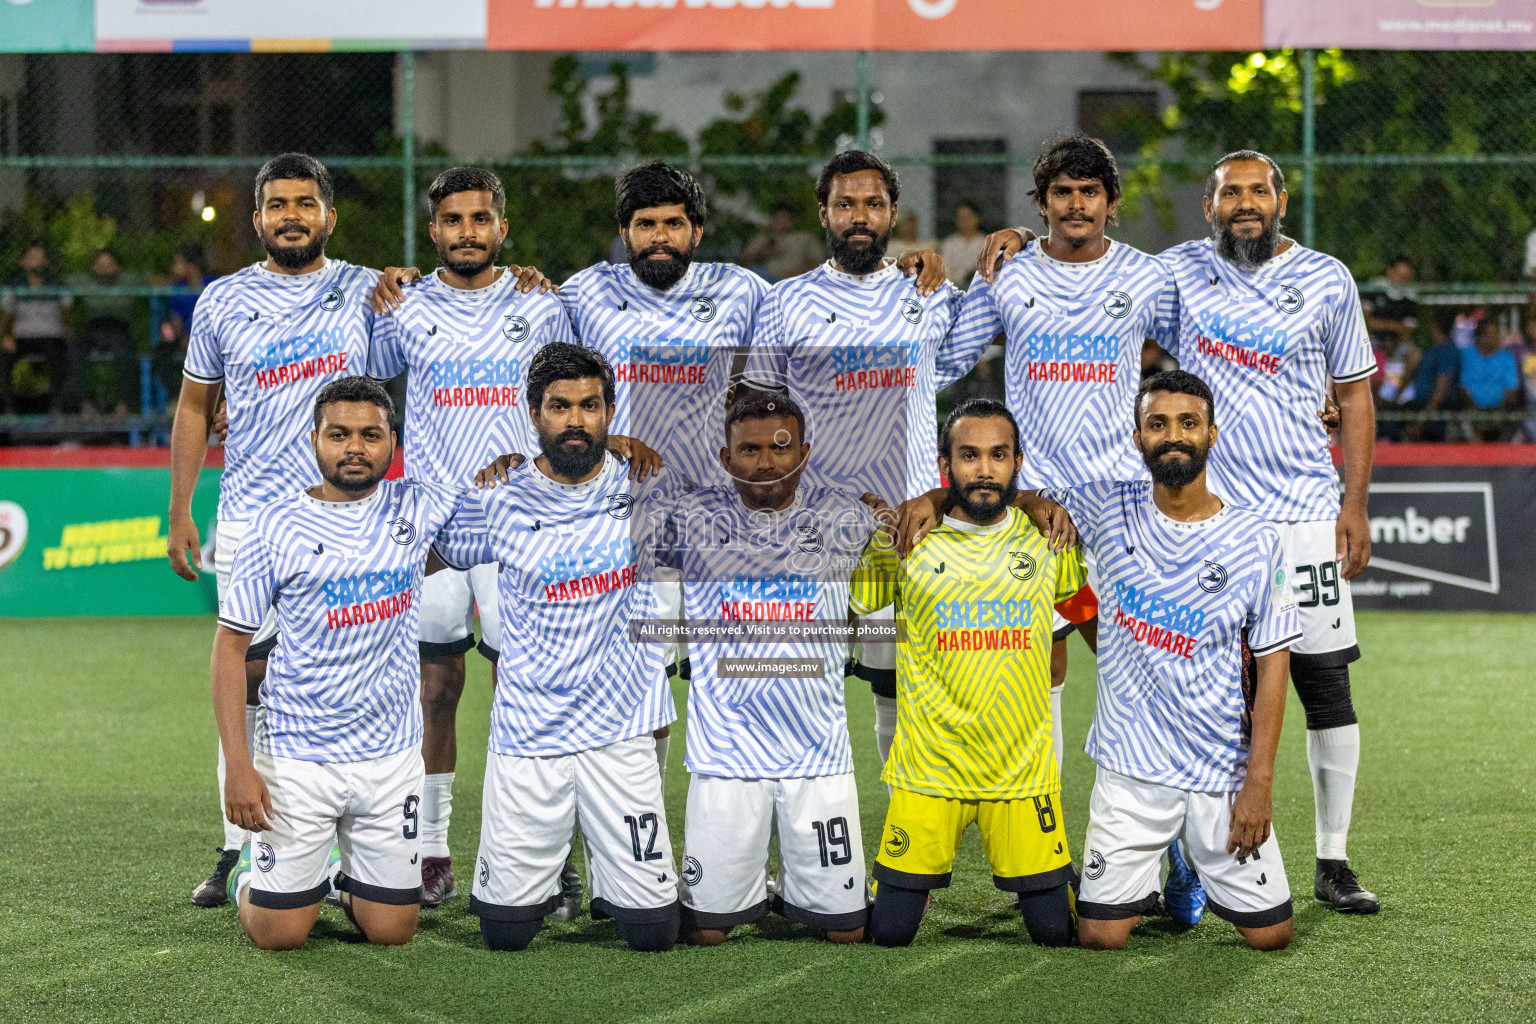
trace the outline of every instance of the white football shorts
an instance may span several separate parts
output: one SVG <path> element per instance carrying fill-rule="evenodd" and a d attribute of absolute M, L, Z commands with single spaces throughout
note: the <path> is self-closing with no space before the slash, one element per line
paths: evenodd
<path fill-rule="evenodd" d="M 1274 523 L 1286 555 L 1303 634 L 1303 638 L 1290 646 L 1291 654 L 1318 655 L 1350 650 L 1357 644 L 1354 614 L 1350 583 L 1344 579 L 1336 558 L 1336 519 L 1310 522 Z"/>
<path fill-rule="evenodd" d="M 316 905 L 330 890 L 327 866 L 333 841 L 340 845 L 340 888 L 358 898 L 391 905 L 418 904 L 421 894 L 419 813 L 425 770 L 418 745 L 380 758 L 353 762 L 322 763 L 257 753 L 253 763 L 268 788 L 274 811 L 271 830 L 252 834 L 250 903 L 272 909 L 291 909 Z"/>
<path fill-rule="evenodd" d="M 1077 912 L 1082 919 L 1123 920 L 1151 912 L 1161 888 L 1161 855 L 1174 840 L 1183 839 L 1185 856 L 1199 875 L 1212 913 L 1238 926 L 1256 928 L 1278 924 L 1292 917 L 1291 895 L 1274 829 L 1258 850 L 1241 860 L 1227 851 L 1232 793 L 1198 793 L 1137 780 L 1098 766 L 1092 794 Z"/>
<path fill-rule="evenodd" d="M 780 857 L 778 891 L 772 909 L 790 919 L 817 929 L 847 931 L 866 924 L 865 868 L 857 789 L 852 773 L 829 776 L 781 779 L 741 779 L 694 775 L 690 779 L 685 824 L 685 853 L 682 870 L 684 919 L 691 928 L 729 928 L 761 918 L 771 909 L 766 890 L 770 835 L 776 824 Z"/>
<path fill-rule="evenodd" d="M 216 589 L 220 613 L 224 613 L 229 581 L 239 544 L 249 526 L 247 520 L 218 520 L 216 524 L 213 566 L 216 576 Z M 275 606 L 267 608 L 259 629 L 253 636 L 251 644 L 253 648 L 269 641 L 277 635 L 277 620 Z"/>
<path fill-rule="evenodd" d="M 483 564 L 464 570 L 443 569 L 425 578 L 423 586 L 419 623 L 420 654 L 430 657 L 444 657 L 463 654 L 474 646 L 473 621 L 477 608 L 480 620 L 482 640 L 490 648 L 500 650 L 500 629 L 498 595 L 498 564 Z"/>

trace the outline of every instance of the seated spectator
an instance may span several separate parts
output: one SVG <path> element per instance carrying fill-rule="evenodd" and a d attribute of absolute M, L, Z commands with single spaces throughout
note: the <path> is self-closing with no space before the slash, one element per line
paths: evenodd
<path fill-rule="evenodd" d="M 173 289 L 173 294 L 155 296 L 150 304 L 154 343 L 151 353 L 152 393 L 149 397 L 149 411 L 159 414 L 171 406 L 179 392 L 182 375 L 182 366 L 187 349 L 196 303 L 209 277 L 203 247 L 195 242 L 183 245 L 173 258 L 169 275 L 154 277 L 153 284 Z"/>
<path fill-rule="evenodd" d="M 986 237 L 981 228 L 981 217 L 979 207 L 972 201 L 964 200 L 957 205 L 955 215 L 956 231 L 944 239 L 940 250 L 949 278 L 957 287 L 966 288 L 975 272 L 977 262 L 984 247 Z"/>
<path fill-rule="evenodd" d="M 109 410 L 118 415 L 125 415 L 139 404 L 140 374 L 132 326 L 136 296 L 102 293 L 103 289 L 142 287 L 149 283 L 146 275 L 123 271 L 115 251 L 105 248 L 96 252 L 90 273 L 71 275 L 66 282 L 75 292 L 75 320 L 80 324 L 75 351 L 77 386 L 82 396 L 81 411 L 85 413 Z"/>
<path fill-rule="evenodd" d="M 1413 286 L 1414 270 L 1406 255 L 1392 259 L 1384 277 L 1369 283 L 1381 290 L 1366 292 L 1363 302 L 1366 322 L 1381 371 L 1372 381 L 1379 399 L 1389 405 L 1403 401 L 1402 393 L 1413 377 L 1420 355 L 1413 339 L 1418 323 L 1418 306 Z"/>
<path fill-rule="evenodd" d="M 48 378 L 46 408 L 51 413 L 61 413 L 72 398 L 70 374 L 70 309 L 73 302 L 68 295 L 26 298 L 7 293 L 0 301 L 0 412 L 13 413 L 18 410 L 14 388 L 16 366 L 19 361 L 39 359 L 47 366 Z M 62 283 L 49 267 L 49 254 L 43 243 L 32 243 L 25 249 L 19 273 L 6 283 L 11 288 L 59 287 Z"/>
<path fill-rule="evenodd" d="M 816 267 L 826 259 L 826 246 L 808 231 L 795 228 L 795 207 L 787 203 L 781 203 L 774 208 L 768 227 L 748 244 L 742 255 L 742 263 L 772 282 L 800 275 Z"/>
<path fill-rule="evenodd" d="M 1430 323 L 1432 344 L 1417 361 L 1417 369 L 1411 388 L 1411 397 L 1405 408 L 1423 413 L 1442 413 L 1459 411 L 1462 406 L 1460 383 L 1461 365 L 1461 351 L 1451 338 L 1457 315 L 1451 307 L 1441 307 Z M 1440 442 L 1447 440 L 1447 420 L 1425 415 L 1412 426 L 1404 439 Z"/>
<path fill-rule="evenodd" d="M 1461 384 L 1470 408 L 1485 412 L 1519 410 L 1522 398 L 1518 368 L 1512 351 L 1503 345 L 1503 330 L 1496 318 L 1490 316 L 1479 323 L 1474 347 L 1462 350 Z M 1492 423 L 1477 421 L 1473 427 L 1474 433 L 1484 441 L 1508 440 L 1514 434 L 1514 424 Z"/>

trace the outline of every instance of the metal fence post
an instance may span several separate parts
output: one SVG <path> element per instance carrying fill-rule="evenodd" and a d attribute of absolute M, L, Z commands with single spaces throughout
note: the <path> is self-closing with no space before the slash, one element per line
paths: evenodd
<path fill-rule="evenodd" d="M 870 105 L 869 70 L 869 53 L 866 49 L 857 52 L 856 64 L 857 82 L 857 127 L 858 147 L 867 152 L 870 148 Z"/>
<path fill-rule="evenodd" d="M 1314 49 L 1303 50 L 1302 75 L 1302 100 L 1303 106 L 1302 137 L 1303 172 L 1303 244 L 1311 249 L 1315 247 L 1316 148 L 1315 141 L 1315 73 L 1316 55 Z"/>
<path fill-rule="evenodd" d="M 402 266 L 414 266 L 416 245 L 416 209 L 414 203 L 416 193 L 414 119 L 414 80 L 415 62 L 414 51 L 407 50 L 400 53 L 401 75 L 400 115 L 402 139 L 402 156 L 401 160 L 403 195 L 403 261 Z"/>

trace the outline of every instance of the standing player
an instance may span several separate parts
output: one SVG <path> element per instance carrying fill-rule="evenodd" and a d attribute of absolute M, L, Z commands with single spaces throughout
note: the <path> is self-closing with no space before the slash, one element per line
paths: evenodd
<path fill-rule="evenodd" d="M 946 281 L 928 296 L 886 254 L 901 195 L 897 173 L 875 154 L 849 150 L 828 161 L 817 178 L 816 195 L 832 258 L 815 270 L 774 285 L 755 323 L 745 374 L 755 385 L 784 391 L 805 410 L 810 441 L 819 453 L 806 482 L 906 500 L 938 485 L 935 463 L 936 392 L 966 372 L 950 356 L 950 339 L 964 295 Z M 862 643 L 854 673 L 870 681 L 875 695 L 877 744 L 884 762 L 896 729 L 895 645 Z M 942 270 L 942 262 L 935 257 L 924 268 Z"/>
<path fill-rule="evenodd" d="M 318 390 L 329 381 L 364 372 L 373 317 L 369 302 L 377 272 L 325 257 L 325 246 L 337 220 L 331 179 L 326 168 L 312 157 L 290 152 L 266 162 L 256 176 L 253 224 L 269 258 L 210 284 L 196 306 L 173 429 L 168 552 L 173 571 L 192 581 L 202 567 L 198 529 L 191 516 L 191 500 L 203 462 L 221 388 L 227 403 L 228 431 L 220 490 L 214 562 L 221 605 L 228 593 L 228 576 L 249 521 L 263 504 L 320 482 L 309 441 L 311 405 Z M 223 843 L 214 873 L 192 892 L 193 903 L 206 908 L 226 903 L 226 882 L 246 834 L 226 817 Z M 247 654 L 247 745 L 255 722 L 258 689 L 275 639 L 276 619 L 269 614 L 258 626 Z M 225 777 L 226 751 L 221 743 L 218 766 L 221 792 Z"/>
<path fill-rule="evenodd" d="M 1092 949 L 1123 949 L 1136 922 L 1157 903 L 1161 851 L 1177 841 L 1202 882 L 1212 911 L 1235 925 L 1253 949 L 1283 949 L 1292 939 L 1292 903 L 1278 844 L 1270 826 L 1273 771 L 1284 711 L 1288 647 L 1302 636 L 1279 534 L 1262 518 L 1208 491 L 1204 463 L 1217 439 L 1213 398 L 1206 384 L 1189 373 L 1174 371 L 1148 378 L 1138 392 L 1135 437 L 1153 480 L 1105 482 L 1047 492 L 1067 506 L 1082 542 L 1098 559 L 1101 632 L 1096 709 L 1086 748 L 1098 765 L 1085 844 L 1083 879 L 1077 905 L 1081 944 Z M 1243 671 L 1248 650 L 1254 658 L 1254 678 Z"/>
<path fill-rule="evenodd" d="M 720 460 L 733 483 L 688 494 L 675 508 L 662 558 L 682 575 L 687 622 L 727 629 L 768 631 L 771 635 L 709 640 L 694 646 L 688 703 L 687 766 L 692 776 L 688 792 L 682 920 L 691 940 L 705 946 L 722 944 L 733 927 L 759 919 L 771 908 L 841 944 L 862 941 L 867 912 L 861 825 L 843 690 L 847 642 L 838 636 L 806 637 L 801 631 L 845 625 L 849 604 L 849 580 L 876 525 L 871 511 L 885 506 L 871 494 L 861 500 L 842 488 L 798 486 L 808 454 L 803 412 L 785 395 L 745 388 L 727 410 Z M 771 902 L 767 874 L 770 835 L 777 833 L 781 873 Z"/>
<path fill-rule="evenodd" d="M 429 231 L 438 251 L 439 268 L 404 296 L 396 315 L 377 317 L 369 357 L 368 374 L 382 381 L 409 370 L 404 428 L 406 476 L 457 488 L 472 485 L 476 471 L 504 452 L 534 452 L 537 441 L 523 403 L 527 368 L 534 354 L 548 341 L 575 341 L 563 308 L 552 294 L 520 292 L 515 272 L 495 264 L 507 232 L 504 185 L 490 170 L 459 166 L 441 173 L 426 192 L 432 216 Z M 423 906 L 435 906 L 456 893 L 448 841 L 456 755 L 456 713 L 465 683 L 465 653 L 474 645 L 473 618 L 479 608 L 484 650 L 499 648 L 495 566 L 481 565 L 466 572 L 440 571 L 427 580 L 422 597 L 420 646 L 426 777 L 421 809 Z"/>
<path fill-rule="evenodd" d="M 1362 887 L 1348 863 L 1346 847 L 1360 753 L 1360 730 L 1351 697 L 1348 665 L 1359 658 L 1350 584 L 1369 562 L 1371 543 L 1367 506 L 1375 432 L 1374 408 L 1368 379 L 1376 369 L 1355 281 L 1339 260 L 1301 245 L 1279 233 L 1287 202 L 1283 173 L 1271 159 L 1252 150 L 1223 156 L 1207 179 L 1204 204 L 1212 238 L 1180 244 L 1163 255 L 1177 281 L 1177 300 L 1163 343 L 1185 369 L 1210 382 L 1224 397 L 1224 440 L 1210 458 L 1212 484 L 1226 498 L 1275 525 L 1285 551 L 1304 634 L 1291 651 L 1290 672 L 1307 718 L 1307 750 L 1315 797 L 1316 850 L 1315 898 L 1340 912 L 1370 914 L 1379 910 L 1379 898 Z M 1331 382 L 1338 395 L 1344 475 L 1342 500 L 1325 427 L 1313 411 L 1322 407 Z"/>
<path fill-rule="evenodd" d="M 1077 548 L 1056 555 L 1024 512 L 1011 507 L 1022 459 L 1019 427 L 1004 405 L 990 399 L 973 399 L 948 416 L 939 445 L 939 467 L 948 479 L 952 510 L 900 564 L 892 551 L 877 549 L 855 580 L 855 603 L 871 606 L 894 603 L 906 630 L 898 667 L 899 730 L 882 778 L 894 788 L 874 873 L 878 884 L 870 925 L 874 941 L 881 946 L 908 946 L 916 935 L 932 888 L 948 887 L 960 836 L 972 821 L 978 825 L 997 888 L 1015 893 L 1028 933 L 1036 944 L 1061 947 L 1071 941 L 1070 881 L 1074 872 L 1064 828 L 1058 766 L 1052 754 L 1049 651 L 1052 607 L 1076 622 L 1095 614 Z"/>
<path fill-rule="evenodd" d="M 429 552 L 440 531 L 465 500 L 465 492 L 412 481 L 382 481 L 393 457 L 392 404 L 382 385 L 355 375 L 327 383 L 313 403 L 312 455 L 323 483 L 265 503 L 248 522 L 235 562 L 214 645 L 212 675 L 216 717 L 227 756 L 226 815 L 236 824 L 258 834 L 229 880 L 241 925 L 259 948 L 293 950 L 303 945 L 332 886 L 331 850 L 339 838 L 342 904 L 372 944 L 403 945 L 416 931 L 421 891 L 419 817 L 423 779 L 420 679 L 415 648 L 419 602 Z M 253 758 L 242 723 L 246 654 L 254 633 L 274 608 L 283 640 L 271 654 Z"/>
<path fill-rule="evenodd" d="M 634 950 L 668 950 L 679 932 L 677 889 L 653 733 L 675 719 L 661 646 L 630 641 L 629 621 L 661 617 L 652 578 L 654 553 L 652 508 L 682 493 L 679 477 L 665 468 L 640 484 L 603 448 L 614 411 L 614 372 L 595 351 L 552 341 L 533 358 L 527 373 L 527 398 L 542 455 L 512 471 L 507 482 L 449 526 L 450 540 L 437 551 L 451 567 L 498 564 L 502 644 L 492 716 L 477 876 L 470 905 L 489 949 L 525 949 L 561 901 L 561 875 L 578 825 L 586 840 L 594 914 L 614 917 L 625 940 Z"/>

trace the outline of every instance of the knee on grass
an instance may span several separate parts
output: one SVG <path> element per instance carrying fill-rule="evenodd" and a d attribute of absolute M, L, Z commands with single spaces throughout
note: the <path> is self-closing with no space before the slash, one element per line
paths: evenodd
<path fill-rule="evenodd" d="M 681 926 L 681 914 L 679 905 L 674 903 L 655 916 L 653 920 L 628 922 L 615 918 L 621 938 L 636 952 L 664 952 L 672 949 L 676 943 Z"/>
<path fill-rule="evenodd" d="M 1026 929 L 1035 944 L 1046 947 L 1063 947 L 1071 942 L 1071 911 L 1067 884 L 1063 883 L 1055 888 L 1020 894 L 1019 906 Z"/>
<path fill-rule="evenodd" d="M 1110 951 L 1125 950 L 1132 929 L 1139 922 L 1139 917 L 1119 920 L 1103 920 L 1080 918 L 1078 923 L 1079 933 L 1079 945 L 1086 949 Z"/>
<path fill-rule="evenodd" d="M 525 950 L 543 927 L 543 918 L 538 918 L 528 921 L 501 921 L 481 918 L 480 923 L 482 936 L 487 948 L 494 951 L 520 951 Z"/>
<path fill-rule="evenodd" d="M 1239 930 L 1250 947 L 1256 951 L 1269 952 L 1282 950 L 1289 946 L 1294 937 L 1293 920 L 1289 919 L 1275 925 L 1257 928 L 1240 928 Z"/>
<path fill-rule="evenodd" d="M 697 928 L 690 931 L 687 937 L 689 942 L 697 946 L 712 947 L 718 946 L 724 943 L 730 934 L 731 928 Z"/>
<path fill-rule="evenodd" d="M 873 942 L 881 947 L 903 947 L 911 944 L 921 924 L 928 900 L 928 891 L 905 889 L 882 882 L 877 889 L 875 903 L 871 909 L 868 928 Z"/>

